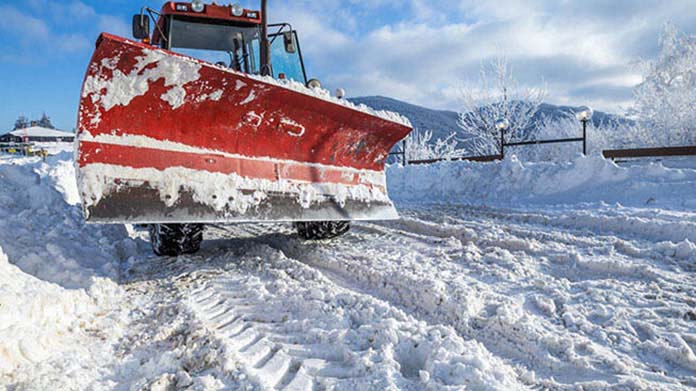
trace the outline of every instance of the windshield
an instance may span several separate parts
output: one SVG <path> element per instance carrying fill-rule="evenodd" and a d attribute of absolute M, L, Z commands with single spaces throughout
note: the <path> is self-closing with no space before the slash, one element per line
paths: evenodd
<path fill-rule="evenodd" d="M 211 23 L 210 21 L 202 22 L 174 17 L 171 21 L 171 41 L 169 45 L 169 49 L 212 63 L 229 67 L 236 70 L 252 74 L 259 73 L 258 47 L 259 31 L 258 27 L 242 27 Z"/>
<path fill-rule="evenodd" d="M 299 42 L 295 31 L 290 31 L 287 37 L 281 33 L 269 36 L 271 43 L 271 57 L 273 77 L 277 78 L 281 78 L 281 73 L 287 79 L 293 80 L 305 84 L 307 83 L 303 60 L 299 48 Z M 286 46 L 287 38 L 294 40 L 294 51 L 289 51 Z"/>

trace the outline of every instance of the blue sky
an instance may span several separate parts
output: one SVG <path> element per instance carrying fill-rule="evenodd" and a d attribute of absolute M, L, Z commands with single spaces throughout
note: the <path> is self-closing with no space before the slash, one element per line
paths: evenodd
<path fill-rule="evenodd" d="M 328 88 L 344 87 L 350 96 L 384 95 L 435 108 L 458 109 L 460 88 L 476 81 L 480 64 L 501 56 L 507 57 L 521 86 L 548 85 L 550 103 L 581 105 L 588 104 L 603 110 L 618 112 L 630 104 L 632 86 L 640 81 L 640 70 L 635 60 L 654 58 L 658 54 L 657 37 L 662 25 L 669 20 L 684 32 L 696 34 L 696 0 L 667 1 L 649 0 L 517 0 L 501 1 L 463 0 L 295 0 L 291 1 L 269 0 L 271 21 L 290 21 L 299 32 L 310 76 L 320 78 Z M 74 127 L 80 87 L 95 39 L 102 30 L 128 36 L 131 15 L 143 5 L 160 8 L 162 1 L 87 0 L 34 0 L 14 1 L 0 0 L 0 119 L 0 133 L 10 128 L 20 112 L 32 118 L 48 113 L 59 128 L 70 130 Z M 247 7 L 256 8 L 257 1 L 240 1 Z"/>

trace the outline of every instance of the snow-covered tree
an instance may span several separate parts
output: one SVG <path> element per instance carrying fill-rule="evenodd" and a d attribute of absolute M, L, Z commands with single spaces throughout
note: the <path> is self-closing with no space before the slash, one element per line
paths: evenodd
<path fill-rule="evenodd" d="M 20 114 L 20 115 L 17 119 L 14 125 L 14 129 L 13 130 L 23 129 L 28 128 L 30 124 L 29 120 L 25 116 Z"/>
<path fill-rule="evenodd" d="M 459 143 L 456 137 L 456 133 L 451 133 L 447 138 L 443 139 L 432 140 L 433 135 L 432 131 L 421 131 L 417 129 L 411 133 L 406 141 L 406 156 L 408 161 L 418 160 L 441 159 L 448 159 L 466 156 L 466 150 L 459 148 Z"/>
<path fill-rule="evenodd" d="M 501 153 L 500 134 L 496 129 L 495 124 L 498 119 L 507 119 L 509 127 L 505 134 L 506 140 L 513 138 L 529 128 L 533 125 L 534 116 L 547 95 L 547 90 L 545 86 L 537 88 L 521 88 L 513 76 L 512 71 L 507 59 L 502 58 L 481 66 L 480 78 L 477 84 L 466 86 L 461 89 L 462 107 L 459 118 L 459 126 L 466 132 L 474 136 L 467 143 L 473 153 L 483 155 Z"/>
<path fill-rule="evenodd" d="M 643 140 L 646 142 L 659 145 L 696 144 L 696 36 L 681 34 L 672 23 L 664 26 L 659 42 L 661 49 L 659 57 L 654 61 L 641 63 L 645 67 L 644 81 L 634 89 L 635 103 L 630 113 L 635 115 L 643 121 L 645 126 L 653 129 L 651 140 Z"/>
<path fill-rule="evenodd" d="M 55 128 L 51 122 L 50 118 L 45 114 L 44 112 L 41 118 L 38 122 L 38 126 L 45 128 L 51 129 L 55 129 Z"/>

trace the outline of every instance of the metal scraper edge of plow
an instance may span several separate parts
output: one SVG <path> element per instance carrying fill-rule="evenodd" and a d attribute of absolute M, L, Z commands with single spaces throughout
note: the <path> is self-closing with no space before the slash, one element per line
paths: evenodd
<path fill-rule="evenodd" d="M 138 224 L 145 223 L 195 223 L 321 221 L 368 220 L 389 220 L 399 218 L 394 206 L 389 199 L 384 186 L 330 182 L 315 182 L 278 176 L 271 178 L 253 178 L 240 176 L 240 172 L 215 172 L 179 167 L 171 167 L 161 170 L 153 169 L 151 162 L 141 168 L 99 163 L 81 166 L 79 178 L 85 216 L 88 223 Z M 311 194 L 312 198 L 302 205 L 303 194 Z M 303 167 L 311 172 L 324 171 Z M 277 175 L 282 171 L 276 167 L 273 171 Z M 140 156 L 153 156 L 141 152 Z M 169 159 L 163 160 L 171 163 L 175 159 Z M 356 181 L 358 176 L 350 173 Z"/>
<path fill-rule="evenodd" d="M 215 224 L 224 223 L 275 223 L 321 221 L 356 221 L 395 220 L 400 217 L 392 203 L 367 203 L 351 200 L 342 205 L 330 200 L 317 203 L 307 208 L 303 208 L 294 200 L 282 195 L 269 195 L 262 204 L 254 207 L 242 214 L 226 211 L 218 211 L 207 205 L 194 201 L 194 196 L 189 192 L 182 192 L 178 202 L 173 206 L 168 206 L 160 199 L 158 190 L 145 187 L 129 188 L 124 192 L 114 192 L 107 196 L 95 206 L 87 208 L 85 212 L 88 217 L 87 224 L 144 224 L 189 223 Z M 138 198 L 138 206 L 134 207 L 131 201 L 134 196 Z"/>

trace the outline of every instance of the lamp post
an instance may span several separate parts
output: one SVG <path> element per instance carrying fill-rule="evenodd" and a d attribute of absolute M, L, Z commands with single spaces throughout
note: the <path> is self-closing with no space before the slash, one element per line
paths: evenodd
<path fill-rule="evenodd" d="M 509 122 L 506 118 L 503 118 L 496 120 L 495 124 L 496 130 L 500 131 L 500 137 L 501 135 L 500 144 L 500 154 L 502 159 L 504 159 L 505 155 L 504 154 L 504 148 L 505 144 L 504 137 L 505 132 L 509 127 Z"/>
<path fill-rule="evenodd" d="M 407 157 L 406 153 L 407 153 L 406 149 L 407 145 L 406 138 L 402 141 L 402 165 L 405 167 L 407 164 Z"/>
<path fill-rule="evenodd" d="M 591 120 L 593 115 L 593 109 L 587 106 L 582 106 L 576 114 L 576 118 L 582 123 L 583 127 L 583 155 L 587 155 L 587 123 Z"/>

